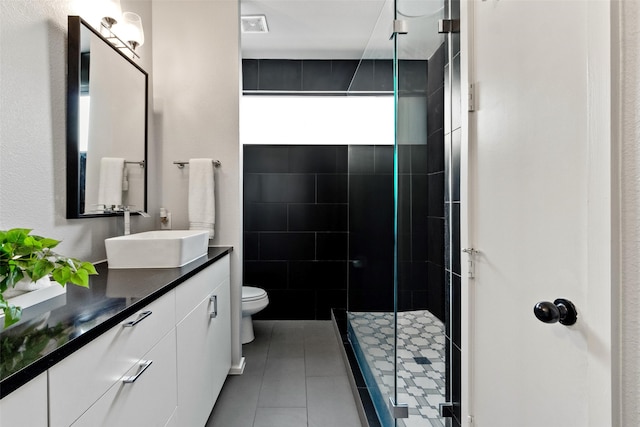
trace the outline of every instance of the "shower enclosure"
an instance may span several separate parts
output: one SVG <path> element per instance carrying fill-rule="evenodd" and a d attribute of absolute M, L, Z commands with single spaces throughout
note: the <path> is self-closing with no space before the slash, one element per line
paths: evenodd
<path fill-rule="evenodd" d="M 356 147 L 349 148 L 349 267 L 347 312 L 349 340 L 354 350 L 381 426 L 460 426 L 460 302 L 459 191 L 460 133 L 459 0 L 396 0 L 385 3 L 370 40 L 370 46 L 380 46 L 381 37 L 388 39 L 388 49 L 368 48 L 363 55 L 349 89 L 356 93 L 359 79 L 386 64 L 393 67 L 393 86 L 395 117 L 395 140 L 393 146 L 375 146 L 373 152 L 360 153 Z"/>

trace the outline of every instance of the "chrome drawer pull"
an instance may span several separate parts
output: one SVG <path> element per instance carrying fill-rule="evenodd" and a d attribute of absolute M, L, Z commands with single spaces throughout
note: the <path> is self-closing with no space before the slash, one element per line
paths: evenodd
<path fill-rule="evenodd" d="M 133 327 L 144 319 L 152 314 L 152 312 L 150 311 L 146 311 L 140 313 L 137 319 L 127 322 L 123 324 L 123 327 Z"/>
<path fill-rule="evenodd" d="M 140 369 L 139 370 L 135 375 L 126 377 L 123 378 L 123 383 L 132 383 L 136 381 L 142 374 L 153 362 L 152 360 L 142 360 L 139 365 Z"/>
<path fill-rule="evenodd" d="M 217 302 L 217 295 L 212 295 L 210 298 L 210 302 L 214 303 L 213 304 L 213 311 L 210 312 L 210 318 L 216 318 L 218 313 Z"/>

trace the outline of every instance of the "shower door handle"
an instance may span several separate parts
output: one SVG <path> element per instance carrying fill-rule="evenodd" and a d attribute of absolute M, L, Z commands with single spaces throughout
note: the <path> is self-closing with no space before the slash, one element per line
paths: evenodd
<path fill-rule="evenodd" d="M 361 256 L 359 256 L 354 259 L 348 261 L 354 268 L 362 268 L 366 266 L 367 265 L 367 261 L 365 257 Z"/>

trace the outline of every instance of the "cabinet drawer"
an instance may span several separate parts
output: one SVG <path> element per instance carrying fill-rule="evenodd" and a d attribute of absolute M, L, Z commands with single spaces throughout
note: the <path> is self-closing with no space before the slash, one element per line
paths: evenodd
<path fill-rule="evenodd" d="M 1 400 L 0 401 L 0 426 L 12 427 L 13 426 L 47 426 L 47 380 L 46 373 L 42 373 Z"/>
<path fill-rule="evenodd" d="M 111 329 L 59 363 L 49 369 L 49 381 L 50 427 L 68 427 L 89 407 L 128 371 L 136 367 L 139 360 L 164 336 L 175 327 L 175 293 L 171 291 L 127 319 L 121 324 Z M 140 313 L 151 312 L 151 314 L 133 326 L 125 327 L 126 323 L 139 319 Z"/>
<path fill-rule="evenodd" d="M 229 278 L 230 272 L 229 255 L 225 255 L 222 259 L 217 260 L 214 264 L 201 271 L 176 288 L 176 318 L 179 323 L 182 319 L 191 311 L 219 285 L 225 280 Z"/>
<path fill-rule="evenodd" d="M 115 384 L 73 424 L 73 427 L 154 426 L 162 427 L 166 425 L 175 411 L 177 406 L 176 383 L 176 354 L 175 349 L 176 343 L 175 330 L 171 330 L 158 344 L 143 357 L 144 362 L 152 362 L 143 372 L 139 364 L 126 373 L 129 378 L 138 375 L 134 382 L 125 383 L 121 379 Z"/>

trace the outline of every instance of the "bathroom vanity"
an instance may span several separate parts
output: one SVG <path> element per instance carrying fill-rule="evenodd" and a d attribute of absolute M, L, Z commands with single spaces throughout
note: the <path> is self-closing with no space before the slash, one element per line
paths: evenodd
<path fill-rule="evenodd" d="M 207 255 L 179 268 L 109 270 L 106 263 L 96 264 L 99 275 L 91 277 L 90 289 L 68 286 L 65 302 L 56 309 L 42 313 L 26 312 L 21 322 L 0 334 L 0 425 L 63 426 L 135 425 L 192 426 L 205 424 L 231 366 L 230 321 L 230 247 L 210 247 Z"/>

